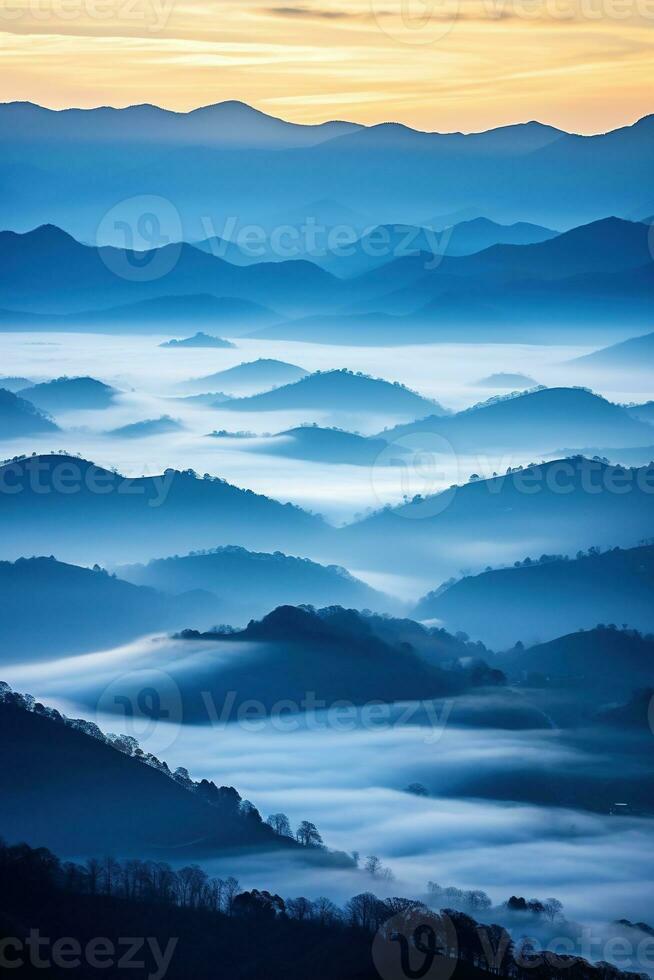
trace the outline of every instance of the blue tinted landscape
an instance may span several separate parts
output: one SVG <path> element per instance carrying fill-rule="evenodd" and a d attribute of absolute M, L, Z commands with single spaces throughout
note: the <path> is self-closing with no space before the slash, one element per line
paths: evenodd
<path fill-rule="evenodd" d="M 52 111 L 27 101 L 0 104 L 0 765 L 0 962 L 19 976 L 38 976 L 31 934 L 72 940 L 71 962 L 52 952 L 50 976 L 121 977 L 121 937 L 140 935 L 138 976 L 285 980 L 426 977 L 612 980 L 654 975 L 653 727 L 654 721 L 654 115 L 590 136 L 531 121 L 466 134 L 427 132 L 396 123 L 292 123 L 234 101 L 178 113 L 149 105 Z M 104 968 L 89 948 L 100 936 L 112 947 Z"/>

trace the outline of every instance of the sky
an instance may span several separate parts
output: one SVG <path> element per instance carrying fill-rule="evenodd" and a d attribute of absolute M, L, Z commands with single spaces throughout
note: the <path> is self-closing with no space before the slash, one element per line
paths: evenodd
<path fill-rule="evenodd" d="M 239 99 L 272 114 L 303 124 L 343 117 L 366 125 L 392 119 L 424 130 L 473 131 L 534 118 L 578 133 L 600 132 L 630 123 L 652 111 L 654 0 L 276 0 L 202 0 L 0 0 L 0 89 L 3 101 L 28 100 L 53 108 L 150 103 L 181 111 L 228 99 Z"/>

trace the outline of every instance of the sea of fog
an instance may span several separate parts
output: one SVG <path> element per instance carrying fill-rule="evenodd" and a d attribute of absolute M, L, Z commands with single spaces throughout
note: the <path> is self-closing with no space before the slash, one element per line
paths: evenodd
<path fill-rule="evenodd" d="M 186 381 L 262 357 L 288 361 L 309 370 L 347 368 L 405 384 L 455 412 L 503 392 L 499 389 L 480 387 L 476 382 L 496 372 L 522 373 L 545 385 L 584 384 L 617 402 L 645 401 L 654 395 L 651 377 L 586 374 L 565 362 L 588 352 L 590 348 L 507 344 L 448 344 L 398 347 L 342 347 L 294 342 L 237 339 L 235 349 L 163 349 L 158 346 L 167 337 L 135 335 L 0 333 L 1 373 L 43 380 L 61 376 L 91 375 L 122 391 L 112 406 L 102 411 L 76 411 L 56 415 L 62 431 L 60 435 L 0 442 L 0 455 L 4 458 L 26 451 L 46 451 L 63 448 L 130 475 L 159 473 L 167 467 L 190 468 L 222 477 L 233 483 L 322 514 L 335 523 L 343 523 L 387 503 L 393 504 L 415 494 L 428 494 L 467 479 L 473 472 L 483 476 L 531 461 L 528 455 L 437 455 L 430 466 L 391 467 L 382 460 L 374 466 L 332 465 L 284 458 L 253 451 L 262 444 L 255 439 L 209 439 L 213 430 L 246 431 L 262 436 L 308 422 L 339 426 L 370 435 L 407 418 L 342 413 L 337 406 L 326 412 L 232 412 L 181 401 Z M 183 431 L 143 438 L 121 438 L 106 434 L 114 428 L 168 414 L 183 423 Z"/>
<path fill-rule="evenodd" d="M 265 887 L 285 894 L 326 895 L 339 902 L 362 890 L 423 897 L 429 880 L 465 888 L 482 888 L 498 903 L 513 895 L 560 898 L 570 919 L 599 928 L 620 916 L 639 921 L 651 919 L 651 882 L 654 871 L 651 820 L 533 803 L 510 803 L 493 797 L 493 781 L 525 768 L 538 772 L 544 782 L 562 772 L 581 780 L 598 765 L 609 767 L 622 764 L 607 746 L 599 758 L 584 744 L 556 726 L 516 730 L 461 725 L 451 720 L 447 701 L 425 716 L 420 705 L 403 705 L 393 714 L 314 712 L 307 716 L 233 717 L 224 702 L 214 704 L 206 724 L 186 724 L 178 702 L 178 686 L 191 681 L 194 669 L 215 652 L 196 644 L 190 650 L 164 637 L 148 637 L 118 649 L 35 664 L 4 666 L 3 677 L 17 690 L 28 691 L 72 717 L 86 717 L 106 731 L 134 735 L 147 752 L 220 785 L 233 785 L 265 815 L 285 811 L 295 827 L 303 818 L 315 822 L 329 848 L 377 855 L 394 874 L 393 882 L 370 881 L 360 872 L 312 867 L 278 855 L 235 856 L 206 863 L 213 873 L 236 875 L 245 887 Z M 115 709 L 113 693 L 124 690 L 125 676 L 156 687 L 170 715 L 165 722 Z M 462 781 L 483 778 L 484 796 L 456 792 Z M 427 799 L 406 793 L 406 787 L 417 780 L 430 790 Z"/>

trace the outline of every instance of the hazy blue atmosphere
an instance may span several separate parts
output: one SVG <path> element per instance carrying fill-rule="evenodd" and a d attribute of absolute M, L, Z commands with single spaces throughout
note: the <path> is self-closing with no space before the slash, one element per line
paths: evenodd
<path fill-rule="evenodd" d="M 60 933 L 79 918 L 80 937 L 115 933 L 131 915 L 144 935 L 178 936 L 188 959 L 171 966 L 170 979 L 207 976 L 224 955 L 229 980 L 382 979 L 423 975 L 380 968 L 373 945 L 403 940 L 424 954 L 412 917 L 421 915 L 433 933 L 453 922 L 458 943 L 440 948 L 440 977 L 618 980 L 654 975 L 652 700 L 654 696 L 654 293 L 651 183 L 654 117 L 588 138 L 529 123 L 464 135 L 335 124 L 325 132 L 233 108 L 228 125 L 150 110 L 92 110 L 78 118 L 6 102 L 0 178 L 43 169 L 33 193 L 2 193 L 0 326 L 0 884 L 14 896 L 0 907 L 0 940 L 27 932 L 33 921 Z M 469 936 L 504 940 L 508 958 L 492 968 Z M 536 968 L 535 945 L 578 958 Z M 263 954 L 242 944 L 250 926 L 261 936 Z"/>

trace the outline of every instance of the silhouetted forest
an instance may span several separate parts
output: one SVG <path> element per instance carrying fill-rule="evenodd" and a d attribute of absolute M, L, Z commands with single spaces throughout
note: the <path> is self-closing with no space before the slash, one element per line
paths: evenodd
<path fill-rule="evenodd" d="M 131 957 L 133 967 L 142 960 L 141 976 L 176 978 L 256 978 L 302 980 L 311 977 L 366 980 L 380 975 L 377 967 L 396 951 L 417 957 L 421 966 L 405 976 L 440 976 L 462 980 L 480 980 L 489 974 L 514 980 L 614 980 L 638 977 L 605 963 L 592 965 L 580 958 L 549 954 L 537 956 L 528 944 L 514 945 L 507 931 L 500 925 L 482 925 L 466 914 L 450 909 L 437 913 L 418 901 L 401 898 L 380 899 L 368 891 L 354 896 L 341 909 L 326 898 L 312 900 L 302 897 L 286 899 L 266 891 L 241 890 L 236 878 L 211 878 L 197 865 L 175 869 L 163 862 L 129 860 L 121 863 L 110 857 L 81 864 L 60 861 L 48 849 L 0 843 L 0 944 L 7 962 L 18 965 L 15 976 L 39 975 L 58 937 L 68 941 L 62 967 L 52 955 L 48 976 L 69 976 L 75 956 L 83 965 L 83 976 L 119 977 Z M 32 957 L 36 935 L 44 938 L 39 967 Z"/>

